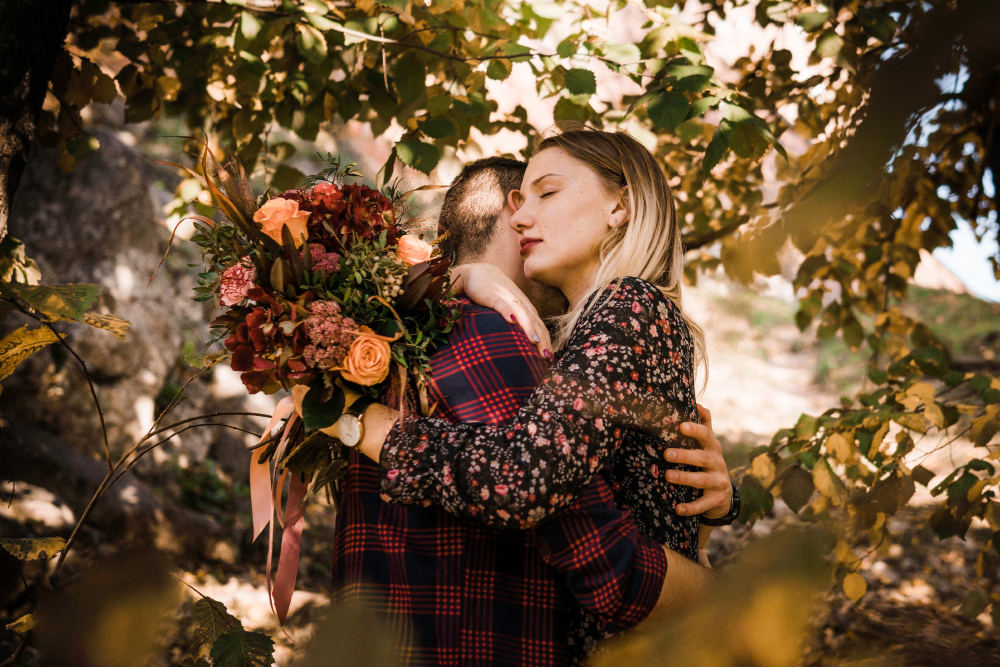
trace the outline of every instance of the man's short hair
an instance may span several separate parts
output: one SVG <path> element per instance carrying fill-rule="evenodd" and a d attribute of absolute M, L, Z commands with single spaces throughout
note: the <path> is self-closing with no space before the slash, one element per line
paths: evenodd
<path fill-rule="evenodd" d="M 460 174 L 454 179 L 445 196 L 439 219 L 439 234 L 448 234 L 438 245 L 444 255 L 454 254 L 457 262 L 477 257 L 486 250 L 493 238 L 498 220 L 506 203 L 509 192 L 519 188 L 527 163 L 505 157 L 490 157 L 477 160 L 465 166 Z"/>

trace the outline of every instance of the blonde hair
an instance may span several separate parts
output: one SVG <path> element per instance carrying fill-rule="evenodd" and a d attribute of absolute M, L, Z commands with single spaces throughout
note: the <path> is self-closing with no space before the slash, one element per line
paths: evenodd
<path fill-rule="evenodd" d="M 694 341 L 695 365 L 704 368 L 706 380 L 708 367 L 702 329 L 686 315 L 682 307 L 683 247 L 671 191 L 662 168 L 650 152 L 624 131 L 608 131 L 573 122 L 562 122 L 535 140 L 534 154 L 549 148 L 558 147 L 593 170 L 599 177 L 608 193 L 622 199 L 628 213 L 627 221 L 609 229 L 599 245 L 599 264 L 589 292 L 593 293 L 630 276 L 646 280 L 654 285 L 680 309 Z M 617 284 L 614 289 L 591 301 L 589 307 L 583 299 L 555 320 L 555 344 L 557 349 L 563 347 L 580 317 L 604 304 L 617 290 Z"/>

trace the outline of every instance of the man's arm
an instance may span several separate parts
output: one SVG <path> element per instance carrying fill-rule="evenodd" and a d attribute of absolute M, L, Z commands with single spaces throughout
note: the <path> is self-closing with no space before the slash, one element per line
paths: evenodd
<path fill-rule="evenodd" d="M 602 630 L 617 632 L 631 628 L 649 615 L 658 604 L 668 571 L 668 558 L 662 547 L 652 539 L 640 533 L 630 512 L 617 507 L 612 493 L 604 477 L 599 474 L 573 504 L 557 513 L 549 520 L 531 530 L 545 561 L 562 575 L 565 584 L 578 602 L 599 621 Z"/>
<path fill-rule="evenodd" d="M 706 593 L 717 581 L 717 576 L 714 571 L 701 565 L 666 547 L 661 547 L 667 560 L 667 572 L 653 615 L 681 610 L 704 598 Z"/>

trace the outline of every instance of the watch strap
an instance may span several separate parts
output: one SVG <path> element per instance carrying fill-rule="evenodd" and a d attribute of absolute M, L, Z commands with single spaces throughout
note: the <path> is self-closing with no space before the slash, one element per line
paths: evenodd
<path fill-rule="evenodd" d="M 699 515 L 699 520 L 701 524 L 712 526 L 722 526 L 731 525 L 739 516 L 741 509 L 741 503 L 739 493 L 735 485 L 732 485 L 732 499 L 730 511 L 726 516 L 714 519 L 708 518 L 703 515 Z"/>
<path fill-rule="evenodd" d="M 352 416 L 360 420 L 366 409 L 375 403 L 375 399 L 368 396 L 361 396 L 356 400 L 347 408 L 346 408 L 344 413 Z"/>

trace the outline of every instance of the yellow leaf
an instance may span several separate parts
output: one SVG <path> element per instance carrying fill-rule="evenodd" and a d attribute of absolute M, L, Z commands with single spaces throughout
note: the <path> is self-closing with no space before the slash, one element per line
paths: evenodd
<path fill-rule="evenodd" d="M 831 499 L 834 505 L 840 505 L 842 502 L 842 483 L 836 476 L 825 459 L 821 458 L 814 464 L 812 469 L 814 484 L 821 494 Z"/>
<path fill-rule="evenodd" d="M 174 77 L 164 75 L 157 78 L 157 85 L 159 89 L 161 98 L 166 101 L 174 101 L 177 97 L 178 92 L 180 91 L 181 85 L 180 81 Z"/>
<path fill-rule="evenodd" d="M 988 479 L 983 479 L 975 483 L 969 490 L 967 494 L 967 500 L 971 503 L 979 498 L 983 490 L 992 481 Z"/>
<path fill-rule="evenodd" d="M 764 487 L 769 486 L 774 479 L 775 471 L 775 467 L 768 454 L 763 454 L 756 457 L 752 463 L 750 472 L 755 478 L 759 480 Z"/>
<path fill-rule="evenodd" d="M 989 501 L 986 506 L 983 517 L 993 531 L 1000 531 L 1000 504 L 993 501 Z"/>
<path fill-rule="evenodd" d="M 998 412 L 1000 412 L 1000 406 L 996 405 L 987 405 L 982 415 L 972 420 L 970 430 L 970 438 L 976 446 L 987 446 L 992 439 L 1000 429 L 1000 418 L 998 418 Z"/>
<path fill-rule="evenodd" d="M 915 413 L 905 413 L 893 419 L 902 427 L 908 429 L 921 433 L 925 433 L 927 429 L 927 421 L 922 415 Z"/>
<path fill-rule="evenodd" d="M 880 451 L 883 441 L 889 430 L 889 421 L 883 423 L 873 436 L 873 440 L 869 452 L 869 457 L 872 457 L 876 453 Z"/>
<path fill-rule="evenodd" d="M 846 463 L 851 456 L 852 450 L 852 446 L 842 434 L 838 433 L 833 433 L 826 440 L 826 449 L 833 454 L 839 462 Z"/>
<path fill-rule="evenodd" d="M 27 357 L 50 344 L 59 340 L 55 333 L 47 327 L 31 329 L 26 325 L 5 336 L 0 342 L 0 381 L 12 374 L 16 367 Z"/>
<path fill-rule="evenodd" d="M 120 340 L 126 340 L 127 333 L 131 325 L 129 321 L 113 315 L 102 315 L 94 313 L 86 313 L 82 321 L 92 327 L 105 330 L 111 332 L 114 336 Z"/>
<path fill-rule="evenodd" d="M 848 598 L 853 602 L 857 602 L 867 591 L 867 585 L 863 577 L 859 574 L 855 573 L 851 573 L 844 578 L 843 585 L 844 591 Z"/>
<path fill-rule="evenodd" d="M 18 633 L 24 633 L 35 627 L 35 620 L 32 614 L 28 614 L 11 623 L 6 625 L 6 630 Z"/>
<path fill-rule="evenodd" d="M 63 538 L 52 537 L 50 538 L 26 538 L 20 539 L 0 538 L 0 546 L 20 560 L 27 560 L 50 559 L 66 547 L 66 542 Z"/>

